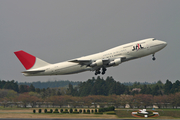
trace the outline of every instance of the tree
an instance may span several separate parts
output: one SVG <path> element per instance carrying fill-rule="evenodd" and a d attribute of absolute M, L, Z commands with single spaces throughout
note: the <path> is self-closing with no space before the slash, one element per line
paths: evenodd
<path fill-rule="evenodd" d="M 175 96 L 174 103 L 175 101 L 176 110 L 179 105 L 180 107 L 180 92 L 176 93 L 175 92 L 174 98 Z"/>
<path fill-rule="evenodd" d="M 171 104 L 173 108 L 178 105 L 179 98 L 177 102 L 177 100 L 178 96 L 177 98 L 174 94 L 170 94 L 167 96 L 168 102 L 165 104 L 169 104 L 170 102 L 170 106 Z"/>
<path fill-rule="evenodd" d="M 35 88 L 32 83 L 29 88 L 29 91 L 34 92 L 35 92 Z"/>
<path fill-rule="evenodd" d="M 88 109 L 92 104 L 92 102 L 95 106 L 96 108 L 96 103 L 94 103 L 95 101 L 94 100 L 94 96 L 90 95 L 88 96 L 82 97 L 82 101 L 84 106 L 88 106 Z"/>
<path fill-rule="evenodd" d="M 69 83 L 69 86 L 68 86 L 66 94 L 69 95 L 73 95 L 73 91 L 74 91 L 72 84 Z"/>
<path fill-rule="evenodd" d="M 33 106 L 34 108 L 37 103 L 38 102 L 40 101 L 38 97 L 34 96 L 30 96 L 30 98 L 29 102 L 33 109 Z"/>
<path fill-rule="evenodd" d="M 171 87 L 170 93 L 174 93 L 172 94 L 179 92 L 180 92 L 180 81 L 178 79 L 176 82 L 172 84 L 172 89 Z"/>
<path fill-rule="evenodd" d="M 163 105 L 167 108 L 167 106 L 170 102 L 168 95 L 163 95 L 162 98 Z"/>
<path fill-rule="evenodd" d="M 18 101 L 21 101 L 23 106 L 26 108 L 27 104 L 29 104 L 31 100 L 31 96 L 27 93 L 22 93 L 24 94 L 20 94 L 18 97 Z"/>
<path fill-rule="evenodd" d="M 58 96 L 61 95 L 60 90 L 58 90 L 57 93 Z"/>
<path fill-rule="evenodd" d="M 66 104 L 66 101 L 65 96 L 58 96 L 57 99 L 57 103 L 60 107 L 61 109 L 61 105 L 62 106 Z"/>
<path fill-rule="evenodd" d="M 142 103 L 142 105 L 144 106 L 145 110 L 147 106 L 151 106 L 153 102 L 152 99 L 153 101 L 153 96 L 148 94 L 140 94 L 138 95 L 140 99 L 140 100 Z"/>
<path fill-rule="evenodd" d="M 134 96 L 134 106 L 136 106 L 137 108 L 141 108 L 140 107 L 142 104 L 142 99 L 141 101 L 142 94 L 137 94 L 135 95 Z"/>
<path fill-rule="evenodd" d="M 158 106 L 159 110 L 162 106 L 163 104 L 163 97 L 159 95 L 160 96 L 154 96 L 153 99 L 153 103 Z"/>
<path fill-rule="evenodd" d="M 126 104 L 127 104 L 131 105 L 129 106 L 132 107 L 133 96 L 131 95 L 127 95 L 123 94 L 117 97 L 117 98 L 120 102 L 120 103 L 125 109 Z"/>
<path fill-rule="evenodd" d="M 145 83 L 142 87 L 141 91 L 139 92 L 142 94 L 146 94 L 147 86 Z"/>
<path fill-rule="evenodd" d="M 20 93 L 24 93 L 29 91 L 29 86 L 25 85 L 20 85 L 19 91 Z"/>
<path fill-rule="evenodd" d="M 40 89 L 38 87 L 37 89 L 36 87 L 35 92 L 40 93 Z"/>
<path fill-rule="evenodd" d="M 172 82 L 168 80 L 166 80 L 166 82 L 164 86 L 164 94 L 168 95 L 169 93 L 170 95 L 170 91 L 172 87 Z"/>
<path fill-rule="evenodd" d="M 161 92 L 158 85 L 155 85 L 153 89 L 152 90 L 152 95 L 158 96 L 156 95 L 161 95 Z"/>
<path fill-rule="evenodd" d="M 8 98 L 4 97 L 5 98 L 0 98 L 0 100 L 1 104 L 5 107 L 4 108 L 6 107 L 9 100 Z"/>

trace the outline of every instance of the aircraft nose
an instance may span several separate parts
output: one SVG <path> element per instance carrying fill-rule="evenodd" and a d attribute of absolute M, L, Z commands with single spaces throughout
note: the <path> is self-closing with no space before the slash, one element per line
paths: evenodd
<path fill-rule="evenodd" d="M 162 44 L 164 44 L 164 47 L 167 46 L 167 42 L 162 41 Z"/>
<path fill-rule="evenodd" d="M 163 45 L 163 47 L 167 46 L 167 42 L 163 41 L 159 41 L 159 44 Z"/>

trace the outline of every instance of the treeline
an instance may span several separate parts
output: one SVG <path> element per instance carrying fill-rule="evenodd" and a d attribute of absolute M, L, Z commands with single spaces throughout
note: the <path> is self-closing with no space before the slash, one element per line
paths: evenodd
<path fill-rule="evenodd" d="M 97 95 L 104 95 L 106 96 L 114 94 L 118 95 L 123 94 L 129 94 L 129 90 L 127 86 L 124 85 L 119 82 L 117 82 L 111 77 L 107 77 L 105 81 L 104 79 L 98 76 L 96 80 L 93 76 L 93 78 L 88 80 L 88 81 L 80 83 L 77 87 L 73 88 L 72 85 L 69 84 L 69 88 L 67 90 L 68 95 L 79 96 Z"/>
<path fill-rule="evenodd" d="M 8 89 L 13 90 L 18 93 L 33 92 L 40 94 L 42 98 L 43 98 L 56 95 L 66 95 L 79 96 L 98 95 L 102 95 L 106 96 L 115 94 L 116 95 L 127 94 L 125 95 L 145 94 L 150 94 L 154 96 L 161 95 L 176 94 L 174 93 L 180 92 L 180 81 L 178 80 L 173 83 L 167 79 L 165 84 L 160 81 L 151 84 L 144 82 L 146 83 L 135 82 L 132 84 L 125 85 L 113 79 L 113 77 L 108 77 L 105 79 L 98 76 L 97 78 L 88 79 L 87 81 L 83 82 L 62 81 L 44 82 L 42 82 L 42 84 L 47 83 L 51 84 L 56 83 L 58 85 L 54 88 L 50 88 L 50 87 L 45 88 L 41 88 L 34 86 L 39 84 L 40 86 L 41 82 L 36 82 L 23 84 L 19 84 L 13 80 L 12 81 L 8 81 L 0 80 L 0 89 Z M 63 84 L 67 87 L 59 87 L 58 83 L 65 83 Z"/>
<path fill-rule="evenodd" d="M 148 94 L 124 95 L 126 94 L 118 95 L 111 95 L 107 96 L 97 95 L 92 95 L 81 97 L 67 95 L 53 96 L 48 97 L 44 98 L 41 98 L 39 94 L 31 92 L 28 93 L 16 94 L 12 92 L 14 90 L 8 90 L 7 92 L 11 91 L 10 93 L 14 96 L 8 96 L 0 97 L 0 106 L 8 107 L 12 106 L 23 107 L 57 107 L 55 108 L 60 107 L 58 108 L 65 107 L 63 108 L 72 107 L 77 108 L 89 107 L 87 108 L 92 107 L 96 108 L 98 107 L 103 108 L 109 106 L 114 106 L 117 108 L 148 108 L 153 108 L 153 106 L 155 106 L 159 108 L 175 108 L 177 109 L 180 105 L 180 92 L 174 94 L 164 95 L 155 96 Z"/>
<path fill-rule="evenodd" d="M 72 82 L 74 81 L 70 81 L 66 80 L 68 81 L 53 81 L 41 82 L 39 81 L 30 83 L 28 82 L 21 82 L 17 84 L 22 85 L 26 85 L 30 86 L 31 84 L 36 88 L 42 89 L 45 88 L 45 89 L 49 87 L 50 88 L 66 87 L 68 87 L 68 85 L 69 83 L 74 86 L 78 85 L 80 82 L 78 81 Z"/>
<path fill-rule="evenodd" d="M 13 80 L 11 81 L 6 81 L 2 80 L 2 82 L 0 79 L 0 89 L 9 89 L 13 90 L 17 92 L 19 92 L 19 90 L 18 83 Z"/>
<path fill-rule="evenodd" d="M 104 80 L 105 79 L 101 78 L 98 76 L 95 80 L 94 76 L 93 78 L 79 84 L 78 86 L 74 87 L 70 84 L 67 90 L 67 95 L 78 96 L 98 95 L 104 95 L 106 96 L 115 94 L 116 95 L 126 94 L 126 95 L 145 94 L 150 94 L 154 96 L 160 95 L 164 95 L 173 94 L 179 92 L 180 92 L 180 81 L 178 80 L 174 83 L 168 80 L 167 79 L 165 84 L 164 84 L 160 81 L 156 82 L 158 83 L 148 84 L 142 84 L 139 82 L 134 82 L 131 86 L 122 84 L 121 83 L 114 80 L 113 77 L 108 77 Z"/>
<path fill-rule="evenodd" d="M 44 105 L 58 106 L 60 107 L 69 105 L 74 107 L 79 106 L 90 106 L 94 105 L 96 108 L 98 104 L 103 107 L 106 106 L 124 106 L 128 103 L 132 109 L 134 107 L 138 108 L 142 107 L 146 108 L 148 106 L 156 105 L 160 108 L 163 107 L 167 108 L 169 106 L 174 108 L 180 106 L 180 81 L 178 80 L 173 83 L 167 79 L 165 84 L 160 81 L 156 83 L 150 84 L 144 84 L 137 82 L 133 83 L 133 85 L 125 85 L 121 83 L 114 80 L 113 77 L 108 77 L 104 79 L 100 77 L 94 78 L 94 77 L 84 82 L 80 82 L 80 84 L 76 86 L 69 84 L 67 88 L 47 88 L 39 89 L 41 88 L 36 88 L 31 84 L 30 86 L 26 85 L 18 85 L 18 83 L 13 80 L 9 81 L 0 80 L 0 105 L 4 105 L 4 107 L 11 105 L 16 105 L 20 107 L 22 106 L 27 107 L 25 106 L 30 105 L 33 107 Z"/>

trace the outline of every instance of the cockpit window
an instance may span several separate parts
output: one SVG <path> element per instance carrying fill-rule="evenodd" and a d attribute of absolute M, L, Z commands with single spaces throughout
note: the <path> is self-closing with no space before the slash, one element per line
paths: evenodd
<path fill-rule="evenodd" d="M 157 39 L 153 38 L 152 41 L 156 40 Z"/>

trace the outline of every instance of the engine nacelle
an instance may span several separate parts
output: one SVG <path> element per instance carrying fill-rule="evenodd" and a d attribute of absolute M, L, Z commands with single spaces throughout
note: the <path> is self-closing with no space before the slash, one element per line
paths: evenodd
<path fill-rule="evenodd" d="M 121 58 L 117 58 L 119 59 L 116 59 L 110 62 L 109 65 L 110 66 L 116 66 L 120 64 L 121 64 Z"/>
<path fill-rule="evenodd" d="M 103 64 L 103 63 L 102 59 L 98 59 L 100 60 L 97 60 L 90 65 L 91 67 L 98 66 L 102 66 Z"/>

